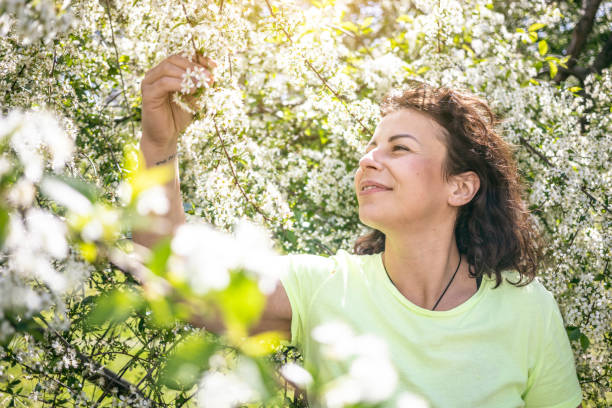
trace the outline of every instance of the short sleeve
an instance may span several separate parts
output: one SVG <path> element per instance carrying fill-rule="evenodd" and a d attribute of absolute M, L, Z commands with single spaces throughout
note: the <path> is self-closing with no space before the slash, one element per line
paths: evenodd
<path fill-rule="evenodd" d="M 582 401 L 582 394 L 576 373 L 574 357 L 558 306 L 554 298 L 550 292 L 546 291 L 549 314 L 548 323 L 539 328 L 541 342 L 534 348 L 539 353 L 535 360 L 535 365 L 529 372 L 527 386 L 527 390 L 523 396 L 526 408 L 576 408 Z"/>
<path fill-rule="evenodd" d="M 287 268 L 286 272 L 280 279 L 290 302 L 292 312 L 291 327 L 291 344 L 297 346 L 303 346 L 305 338 L 304 337 L 307 331 L 308 315 L 310 308 L 311 302 L 316 292 L 326 279 L 331 276 L 335 263 L 334 259 L 321 256 L 302 254 L 286 255 Z"/>

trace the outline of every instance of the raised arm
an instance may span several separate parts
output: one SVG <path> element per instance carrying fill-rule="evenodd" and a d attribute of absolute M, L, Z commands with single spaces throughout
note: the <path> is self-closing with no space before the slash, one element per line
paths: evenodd
<path fill-rule="evenodd" d="M 178 137 L 193 119 L 192 115 L 173 102 L 172 94 L 181 90 L 182 76 L 188 68 L 193 68 L 198 65 L 206 69 L 212 85 L 213 79 L 211 71 L 216 65 L 211 59 L 199 56 L 199 65 L 177 55 L 173 55 L 146 73 L 141 85 L 142 101 L 142 138 L 140 144 L 140 149 L 145 159 L 147 167 L 163 164 L 170 162 L 174 170 L 174 178 L 164 186 L 170 205 L 169 210 L 165 217 L 168 222 L 167 232 L 159 233 L 136 230 L 133 234 L 133 242 L 150 248 L 161 238 L 173 235 L 176 229 L 185 222 L 185 218 L 180 190 L 177 150 Z M 276 330 L 289 334 L 291 323 L 291 308 L 289 300 L 283 286 L 278 282 L 276 290 L 267 297 L 267 302 L 260 322 L 250 330 L 252 334 L 270 330 Z M 195 325 L 202 326 L 213 332 L 221 333 L 225 329 L 220 318 L 206 320 L 196 319 L 191 322 Z"/>
<path fill-rule="evenodd" d="M 135 231 L 133 235 L 134 242 L 150 248 L 161 238 L 173 234 L 176 228 L 185 222 L 185 218 L 180 190 L 180 182 L 178 169 L 177 148 L 178 137 L 181 133 L 193 119 L 192 115 L 181 108 L 172 100 L 172 94 L 181 90 L 182 76 L 188 68 L 193 68 L 198 65 L 181 56 L 175 55 L 166 59 L 146 73 L 145 77 L 141 84 L 142 102 L 142 138 L 140 144 L 140 149 L 145 159 L 147 167 L 168 163 L 171 163 L 174 170 L 174 178 L 166 184 L 165 189 L 170 205 L 166 218 L 169 223 L 166 233 L 157 233 L 142 231 Z M 214 80 L 209 70 L 214 67 L 214 61 L 200 56 L 201 66 L 206 69 L 210 76 L 210 84 Z"/>

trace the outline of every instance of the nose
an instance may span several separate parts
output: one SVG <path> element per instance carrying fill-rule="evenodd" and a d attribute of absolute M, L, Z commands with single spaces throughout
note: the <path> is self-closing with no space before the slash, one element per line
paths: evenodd
<path fill-rule="evenodd" d="M 374 148 L 369 151 L 363 155 L 359 161 L 359 167 L 363 170 L 368 168 L 378 170 L 382 169 L 382 166 L 379 160 L 379 153 L 377 148 Z"/>

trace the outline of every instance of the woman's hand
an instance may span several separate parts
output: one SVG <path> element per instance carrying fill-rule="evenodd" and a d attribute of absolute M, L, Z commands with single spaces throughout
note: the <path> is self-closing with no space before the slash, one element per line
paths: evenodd
<path fill-rule="evenodd" d="M 187 68 L 203 67 L 208 78 L 210 86 L 213 82 L 212 70 L 217 64 L 209 58 L 197 55 L 198 64 L 191 62 L 186 58 L 178 55 L 172 55 L 147 72 L 141 84 L 142 102 L 142 140 L 161 149 L 167 149 L 175 146 L 179 135 L 189 124 L 193 118 L 192 114 L 184 110 L 173 101 L 172 94 L 181 90 L 182 78 Z M 193 102 L 193 96 L 185 95 L 185 100 L 189 103 Z"/>
<path fill-rule="evenodd" d="M 208 79 L 208 85 L 212 84 L 213 80 L 210 70 L 217 65 L 208 58 L 198 55 L 199 64 L 194 63 L 183 57 L 176 55 L 167 58 L 147 73 L 141 84 L 142 98 L 142 137 L 140 141 L 140 150 L 143 155 L 146 167 L 149 167 L 164 163 L 171 164 L 174 171 L 174 177 L 164 187 L 169 203 L 169 209 L 165 217 L 167 224 L 166 229 L 162 231 L 133 230 L 133 242 L 150 248 L 162 237 L 171 235 L 177 227 L 185 222 L 185 217 L 181 195 L 177 160 L 176 156 L 178 135 L 182 132 L 193 119 L 193 115 L 183 109 L 172 100 L 173 93 L 181 91 L 183 76 L 188 68 L 201 67 Z M 185 100 L 191 107 L 195 99 L 193 95 L 185 95 Z"/>

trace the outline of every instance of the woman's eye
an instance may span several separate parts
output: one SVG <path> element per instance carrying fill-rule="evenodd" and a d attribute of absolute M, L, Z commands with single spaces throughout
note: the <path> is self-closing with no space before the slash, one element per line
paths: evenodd
<path fill-rule="evenodd" d="M 393 146 L 392 150 L 394 151 L 399 150 L 403 150 L 407 151 L 411 150 L 407 147 L 400 145 L 397 145 Z"/>

